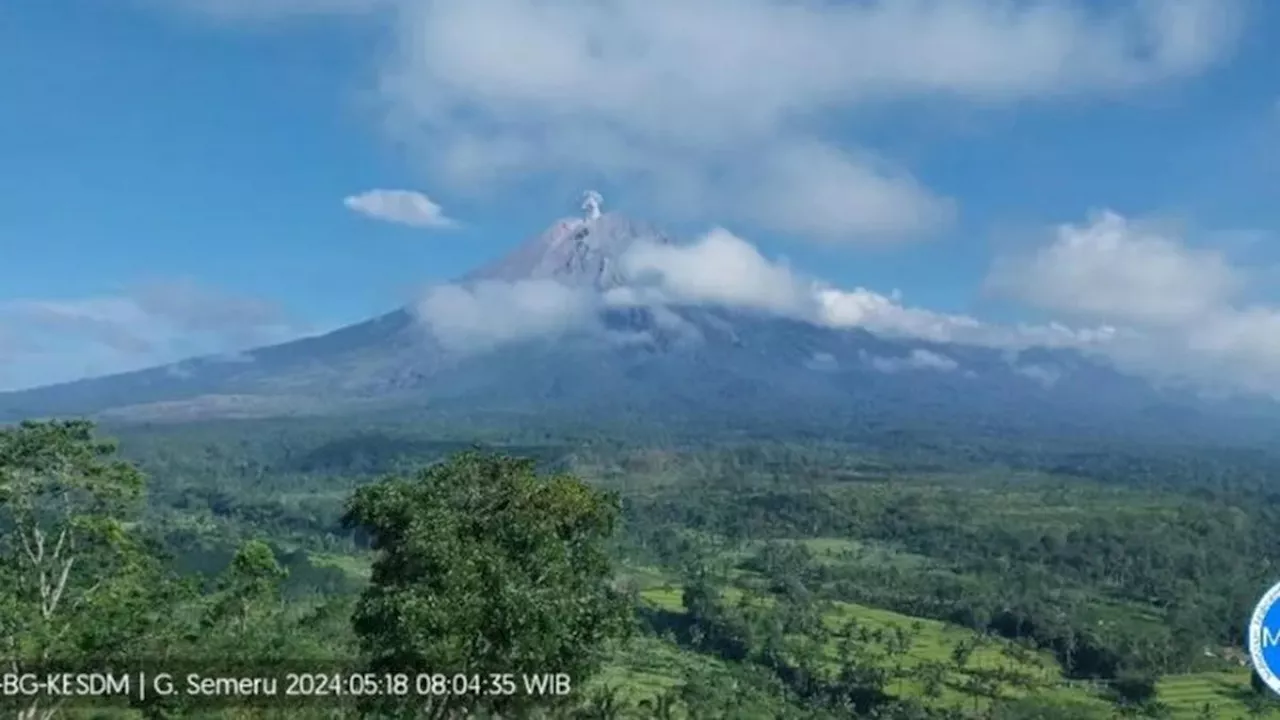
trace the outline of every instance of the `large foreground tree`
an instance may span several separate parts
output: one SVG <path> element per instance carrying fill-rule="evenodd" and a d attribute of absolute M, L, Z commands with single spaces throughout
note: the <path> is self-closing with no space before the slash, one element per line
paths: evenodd
<path fill-rule="evenodd" d="M 84 421 L 27 422 L 0 430 L 0 655 L 6 672 L 21 673 L 61 669 L 79 671 L 119 670 L 156 651 L 163 642 L 165 626 L 170 622 L 171 585 L 165 583 L 163 569 L 134 532 L 144 477 L 131 465 L 114 457 L 115 446 L 94 436 L 92 423 Z M 51 717 L 62 707 L 56 700 L 30 700 L 23 711 L 24 718 Z"/>
<path fill-rule="evenodd" d="M 357 491 L 349 503 L 346 523 L 367 533 L 377 554 L 370 583 L 357 605 L 353 625 L 374 673 L 436 673 L 479 677 L 480 685 L 460 693 L 425 698 L 412 687 L 404 698 L 380 697 L 378 711 L 398 716 L 459 717 L 480 713 L 524 716 L 532 709 L 556 705 L 570 699 L 527 694 L 520 674 L 565 673 L 577 689 L 598 666 L 607 640 L 625 633 L 631 625 L 630 603 L 611 583 L 612 570 L 605 545 L 619 517 L 619 500 L 567 475 L 539 476 L 532 461 L 468 451 L 422 471 L 413 479 L 391 478 Z M 509 694 L 500 692 L 493 675 L 514 674 L 517 687 Z"/>

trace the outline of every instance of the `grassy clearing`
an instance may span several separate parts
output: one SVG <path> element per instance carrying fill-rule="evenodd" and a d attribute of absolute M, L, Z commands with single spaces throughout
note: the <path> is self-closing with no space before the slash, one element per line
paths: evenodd
<path fill-rule="evenodd" d="M 754 554 L 770 542 L 804 545 L 819 562 L 831 565 L 857 564 L 862 565 L 894 565 L 904 569 L 937 563 L 929 558 L 903 550 L 887 543 L 842 537 L 820 537 L 816 538 L 803 538 L 749 541 L 733 552 L 733 559 L 744 559 Z"/>
<path fill-rule="evenodd" d="M 895 627 L 917 629 L 916 638 L 908 652 L 897 661 L 904 671 L 921 670 L 927 665 L 940 664 L 946 668 L 940 694 L 930 700 L 933 704 L 954 706 L 960 704 L 980 707 L 991 702 L 969 691 L 976 675 L 993 670 L 1018 671 L 1040 693 L 1047 690 L 1057 694 L 1060 690 L 1056 686 L 1060 671 L 1052 657 L 1042 653 L 1033 653 L 1026 659 L 1016 660 L 1012 643 L 981 637 L 971 631 L 937 621 L 917 618 L 886 610 L 849 603 L 834 603 L 823 622 L 833 631 L 843 628 L 852 620 L 870 632 L 892 632 Z M 677 584 L 654 586 L 640 591 L 641 601 L 654 608 L 676 613 L 682 612 L 682 590 Z M 923 679 L 904 679 L 894 682 L 890 689 L 897 694 L 926 697 Z M 981 643 L 974 651 L 963 669 L 954 666 L 951 653 L 960 642 L 976 640 Z M 995 697 L 1007 698 L 1025 695 L 1027 691 L 1012 683 L 995 683 Z M 723 600 L 736 604 L 742 600 L 746 592 L 739 588 L 726 588 Z M 834 664 L 839 656 L 839 642 L 832 641 L 823 651 Z M 758 596 L 750 599 L 767 605 L 772 599 Z"/>
<path fill-rule="evenodd" d="M 885 610 L 849 603 L 835 603 L 833 610 L 823 618 L 831 630 L 838 630 L 852 619 L 860 627 L 891 632 L 896 628 L 914 629 L 918 632 L 908 652 L 896 663 L 912 677 L 893 682 L 889 689 L 897 695 L 928 698 L 933 705 L 983 707 L 991 701 L 973 692 L 975 682 L 984 671 L 1002 671 L 1019 674 L 1026 679 L 1020 682 L 994 681 L 991 697 L 1004 699 L 1025 696 L 1029 692 L 1040 694 L 1046 690 L 1055 690 L 1060 671 L 1055 660 L 1045 653 L 1028 653 L 1017 655 L 1013 644 L 980 636 L 971 631 L 937 621 L 917 618 Z M 929 699 L 926 684 L 922 678 L 927 664 L 943 667 L 943 683 L 939 694 Z M 951 659 L 954 648 L 966 641 L 980 643 L 962 668 Z M 834 662 L 839 656 L 838 645 L 831 642 L 825 653 Z"/>
<path fill-rule="evenodd" d="M 1017 671 L 1029 684 L 997 683 L 993 694 L 1003 700 L 1030 696 L 1047 703 L 1078 708 L 1082 718 L 1094 712 L 1106 717 L 1110 706 L 1096 686 L 1064 681 L 1057 661 L 1045 652 L 1016 655 L 1011 642 L 982 637 L 970 630 L 935 620 L 914 617 L 888 610 L 838 601 L 824 617 L 824 624 L 836 631 L 852 620 L 871 631 L 892 632 L 895 627 L 918 629 L 914 643 L 900 661 L 904 670 L 921 669 L 934 662 L 947 667 L 942 693 L 927 701 L 934 706 L 984 707 L 991 701 L 974 694 L 972 682 L 977 671 Z M 731 668 L 719 659 L 684 649 L 664 639 L 640 635 L 617 649 L 591 687 L 614 687 L 625 700 L 652 699 L 683 682 L 696 670 L 705 677 L 732 682 Z M 1250 691 L 1248 671 L 1238 670 L 1165 677 L 1158 685 L 1158 700 L 1169 707 L 1174 718 L 1199 718 L 1208 704 L 1211 717 L 1229 720 L 1252 718 L 1243 700 Z M 641 603 L 672 613 L 683 613 L 682 588 L 659 568 L 641 565 L 623 565 L 618 575 L 638 590 Z M 868 546 L 873 553 L 894 553 L 891 549 L 840 538 L 822 538 L 803 541 L 818 555 L 831 557 L 833 562 L 847 561 L 847 554 Z M 332 566 L 366 581 L 369 577 L 370 557 L 339 554 L 313 554 L 313 564 Z M 962 671 L 954 666 L 951 654 L 959 643 L 977 638 L 980 642 Z M 889 687 L 896 694 L 925 698 L 925 684 L 919 679 L 905 679 Z M 1110 616 L 1132 620 L 1141 615 L 1139 609 L 1117 604 L 1103 608 Z M 725 588 L 725 601 L 737 604 L 747 593 L 741 587 Z M 824 651 L 833 662 L 838 656 L 838 646 L 832 642 Z M 899 562 L 911 562 L 911 555 L 902 552 L 896 556 Z M 769 603 L 768 596 L 754 596 L 753 602 Z M 1141 621 L 1156 622 L 1159 618 L 1142 616 Z M 1263 717 L 1280 717 L 1279 711 Z"/>
<path fill-rule="evenodd" d="M 1203 710 L 1206 705 L 1210 708 L 1210 717 L 1234 720 L 1258 716 L 1250 715 L 1244 700 L 1252 691 L 1247 670 L 1241 669 L 1233 672 L 1210 672 L 1164 678 L 1158 685 L 1159 700 L 1170 707 L 1175 718 L 1194 718 L 1203 717 Z M 1262 717 L 1277 717 L 1280 713 L 1273 712 Z"/>
<path fill-rule="evenodd" d="M 741 666 L 724 662 L 718 658 L 686 649 L 667 639 L 640 635 L 616 646 L 603 668 L 583 689 L 587 694 L 605 690 L 613 691 L 622 703 L 636 708 L 646 701 L 651 705 L 649 711 L 640 706 L 639 713 L 625 717 L 649 718 L 655 716 L 653 709 L 664 695 L 680 697 L 683 693 L 683 686 L 690 681 L 702 686 L 722 690 L 731 689 L 738 705 L 726 716 L 746 720 L 773 720 L 783 714 L 782 709 L 788 707 L 793 712 L 799 710 L 777 695 L 777 688 L 764 678 L 766 674 L 754 678 L 743 675 Z M 671 717 L 698 720 L 678 699 L 671 707 Z"/>
<path fill-rule="evenodd" d="M 1112 706 L 1105 698 L 1105 687 L 1066 681 L 1056 660 L 1049 653 L 1019 651 L 1008 641 L 983 637 L 967 629 L 934 620 L 918 618 L 883 609 L 850 603 L 835 603 L 823 620 L 832 631 L 844 627 L 852 618 L 859 626 L 891 633 L 894 627 L 917 628 L 916 640 L 900 661 L 903 670 L 923 669 L 930 663 L 946 667 L 943 690 L 935 697 L 928 699 L 922 679 L 895 681 L 889 689 L 896 694 L 919 697 L 936 706 L 986 707 L 991 701 L 975 693 L 974 678 L 984 672 L 999 671 L 1023 676 L 1020 682 L 995 682 L 990 695 L 1003 700 L 1031 697 L 1046 703 L 1077 708 L 1083 718 L 1093 713 L 1108 717 Z M 1248 672 L 1243 670 L 1164 677 L 1158 686 L 1158 700 L 1169 707 L 1175 718 L 1201 718 L 1204 706 L 1209 704 L 1212 718 L 1251 718 L 1241 698 L 1249 691 Z M 683 612 L 681 586 L 667 582 L 654 582 L 640 592 L 641 601 L 651 607 L 675 613 Z M 963 669 L 956 667 L 951 656 L 958 643 L 977 639 L 979 644 Z M 723 599 L 730 603 L 738 603 L 745 593 L 741 588 L 727 588 Z M 838 656 L 838 645 L 833 642 L 824 651 L 833 662 Z M 770 599 L 761 597 L 754 600 L 767 604 Z"/>
<path fill-rule="evenodd" d="M 871 542 L 845 538 L 827 538 L 801 539 L 800 542 L 815 554 L 819 562 L 831 565 L 873 565 L 882 567 L 893 566 L 901 570 L 919 569 L 938 564 L 925 556 L 905 551 L 884 543 Z"/>
<path fill-rule="evenodd" d="M 592 680 L 591 687 L 616 687 L 621 697 L 632 701 L 656 697 L 678 686 L 692 674 L 701 673 L 730 678 L 730 668 L 724 661 L 683 649 L 670 642 L 650 636 L 638 636 L 619 646 L 597 677 Z"/>
<path fill-rule="evenodd" d="M 336 568 L 359 580 L 366 581 L 370 578 L 372 559 L 366 556 L 325 553 L 309 554 L 310 561 L 318 567 L 324 566 Z"/>
<path fill-rule="evenodd" d="M 641 590 L 640 595 L 641 601 L 653 608 L 674 613 L 683 613 L 682 588 L 668 585 L 651 587 Z"/>

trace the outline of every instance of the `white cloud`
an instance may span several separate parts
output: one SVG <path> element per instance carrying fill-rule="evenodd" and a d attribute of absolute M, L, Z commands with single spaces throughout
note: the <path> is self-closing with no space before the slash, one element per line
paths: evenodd
<path fill-rule="evenodd" d="M 709 303 L 753 308 L 784 314 L 807 313 L 811 297 L 805 287 L 787 267 L 769 261 L 752 245 L 726 230 L 717 228 L 690 245 L 662 245 L 651 243 L 637 243 L 623 256 L 620 269 L 628 277 L 660 288 L 669 301 L 677 303 Z"/>
<path fill-rule="evenodd" d="M 1244 19 L 1245 0 L 891 0 L 798 3 L 791 0 L 467 0 L 180 0 L 177 5 L 225 20 L 275 20 L 305 16 L 374 16 L 391 31 L 387 50 L 376 57 L 387 130 L 415 152 L 436 178 L 458 191 L 527 186 L 531 178 L 578 186 L 604 180 L 672 216 L 751 223 L 800 236 L 836 241 L 900 239 L 939 228 L 955 215 L 954 203 L 858 146 L 856 124 L 883 106 L 924 101 L 955 101 L 985 105 L 1122 93 L 1200 74 L 1231 52 Z"/>
<path fill-rule="evenodd" d="M 421 228 L 447 228 L 456 226 L 457 222 L 445 216 L 441 207 L 424 194 L 415 191 L 403 190 L 375 189 L 344 198 L 344 205 L 354 211 L 375 219 Z"/>
<path fill-rule="evenodd" d="M 996 267 L 988 283 L 996 290 L 1014 295 L 1044 309 L 1104 320 L 1152 325 L 1177 325 L 1202 316 L 1227 302 L 1240 285 L 1236 271 L 1219 251 L 1191 249 L 1179 241 L 1109 211 L 1100 214 L 1085 226 L 1065 225 L 1058 228 L 1055 240 L 1029 256 L 1002 260 Z"/>
<path fill-rule="evenodd" d="M 663 328 L 681 336 L 696 337 L 696 329 L 670 310 L 672 306 L 706 304 L 761 311 L 835 328 L 860 328 L 885 336 L 1016 350 L 1036 346 L 1097 350 L 1109 347 L 1122 334 L 1113 327 L 1075 328 L 1060 323 L 1011 325 L 987 324 L 973 317 L 905 306 L 897 292 L 887 296 L 862 287 L 844 291 L 790 269 L 786 264 L 765 257 L 753 244 L 719 227 L 687 245 L 669 245 L 640 241 L 631 246 L 618 262 L 626 284 L 609 290 L 601 297 L 547 280 L 509 282 L 487 281 L 472 286 L 446 285 L 431 290 L 418 305 L 418 312 L 442 342 L 455 349 L 486 350 L 508 342 L 592 327 L 600 308 L 648 307 Z M 928 355 L 913 356 L 912 362 L 928 362 Z"/>
<path fill-rule="evenodd" d="M 1062 323 L 1003 325 L 987 323 L 968 315 L 941 313 L 923 308 L 905 306 L 896 292 L 889 296 L 864 288 L 842 290 L 819 283 L 813 285 L 819 308 L 817 321 L 827 326 L 846 328 L 858 327 L 885 336 L 1010 349 L 1033 347 L 1092 349 L 1109 345 L 1117 335 L 1117 329 L 1110 326 L 1072 327 Z"/>
<path fill-rule="evenodd" d="M 860 327 L 879 334 L 913 337 L 939 342 L 951 341 L 960 336 L 980 330 L 985 326 L 976 319 L 968 316 L 937 313 L 926 309 L 904 307 L 897 299 L 863 288 L 857 288 L 846 291 L 820 285 L 816 290 L 820 311 L 820 319 L 826 324 L 837 327 Z"/>
<path fill-rule="evenodd" d="M 767 311 L 836 328 L 860 328 L 885 336 L 1013 349 L 1036 346 L 1090 349 L 1106 347 L 1120 334 L 1116 328 L 1107 325 L 1078 329 L 1061 323 L 1006 325 L 989 324 L 967 315 L 940 313 L 922 308 L 905 306 L 897 291 L 888 296 L 862 287 L 844 290 L 792 270 L 787 265 L 765 258 L 755 246 L 723 229 L 716 229 L 689 245 L 636 244 L 622 259 L 621 267 L 633 285 L 612 291 L 607 298 L 613 304 L 709 303 Z"/>
<path fill-rule="evenodd" d="M 958 368 L 958 363 L 950 357 L 924 349 L 913 349 L 906 357 L 887 357 L 875 356 L 862 352 L 863 360 L 880 372 L 891 373 L 913 370 L 929 370 L 941 372 L 951 372 Z"/>
<path fill-rule="evenodd" d="M 1114 327 L 1075 328 L 1059 323 L 1011 326 L 990 325 L 970 316 L 944 313 L 903 305 L 899 294 L 885 295 L 865 288 L 839 289 L 799 273 L 784 264 L 765 258 L 755 246 L 723 229 L 716 229 L 689 245 L 638 244 L 622 257 L 621 268 L 634 284 L 613 291 L 607 296 L 612 305 L 706 303 L 762 310 L 838 328 L 862 328 L 880 335 L 1005 348 L 1018 348 L 1034 346 L 1087 348 L 1108 343 L 1116 333 Z"/>
<path fill-rule="evenodd" d="M 592 295 L 550 280 L 525 280 L 514 282 L 484 281 L 468 286 L 450 284 L 430 288 L 413 308 L 442 346 L 451 351 L 467 353 L 487 351 L 502 344 L 557 334 L 593 321 L 598 304 Z"/>
<path fill-rule="evenodd" d="M 297 337 L 308 329 L 285 314 L 280 307 L 262 300 L 220 293 L 185 280 L 140 286 L 125 294 L 73 299 L 19 299 L 0 302 L 0 336 L 22 338 L 23 342 L 0 349 L 0 388 L 13 389 L 150 367 L 194 356 L 221 355 Z"/>
<path fill-rule="evenodd" d="M 1237 299 L 1247 288 L 1249 271 L 1233 264 L 1221 252 L 1192 247 L 1181 237 L 1109 212 L 1098 215 L 1086 226 L 1061 226 L 1051 242 L 1030 255 L 998 261 L 989 280 L 991 286 L 1038 307 L 1077 317 L 1087 317 L 1125 327 L 1108 346 L 1108 353 L 1122 365 L 1174 379 L 1185 379 L 1204 385 L 1280 394 L 1280 307 L 1263 304 L 1243 305 Z"/>
<path fill-rule="evenodd" d="M 385 68 L 381 87 L 393 111 L 388 127 L 425 150 L 422 156 L 441 179 L 465 187 L 545 176 L 583 180 L 603 176 L 674 211 L 755 222 L 765 227 L 827 239 L 880 238 L 931 229 L 951 217 L 951 202 L 934 195 L 903 171 L 889 172 L 828 130 L 872 103 L 947 98 L 988 104 L 1126 90 L 1201 73 L 1229 51 L 1239 25 L 1241 4 L 1230 0 L 1120 1 L 1099 6 L 1066 0 L 921 0 L 844 3 L 800 3 L 775 0 L 620 0 L 585 4 L 568 0 L 474 0 L 405 3 L 399 15 L 398 48 Z"/>

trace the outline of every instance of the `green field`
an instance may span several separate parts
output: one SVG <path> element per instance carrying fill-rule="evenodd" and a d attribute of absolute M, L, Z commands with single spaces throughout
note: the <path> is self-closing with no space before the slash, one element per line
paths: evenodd
<path fill-rule="evenodd" d="M 106 627 L 128 613 L 105 613 L 82 647 L 195 652 L 354 658 L 407 638 L 436 654 L 433 665 L 460 664 L 463 651 L 498 669 L 510 660 L 480 651 L 521 635 L 512 653 L 540 647 L 538 662 L 576 671 L 573 718 L 701 718 L 941 720 L 1087 720 L 1091 718 L 1261 718 L 1280 703 L 1258 690 L 1239 661 L 1240 623 L 1280 566 L 1280 544 L 1269 531 L 1280 522 L 1279 461 L 1160 450 L 1136 457 L 1119 448 L 1012 449 L 895 434 L 882 448 L 844 447 L 822 440 L 779 443 L 751 440 L 645 447 L 610 441 L 526 448 L 532 456 L 582 477 L 555 479 L 550 496 L 511 494 L 503 483 L 544 487 L 501 459 L 467 455 L 440 477 L 430 467 L 396 481 L 383 474 L 435 461 L 444 449 L 438 442 L 296 436 L 278 441 L 216 429 L 209 435 L 178 433 L 135 449 L 152 478 L 147 508 L 121 515 L 121 528 L 164 550 L 157 565 L 137 562 L 135 579 L 108 574 L 120 589 L 173 609 L 147 617 L 164 646 L 154 648 L 128 625 Z M 352 502 L 377 511 L 361 521 L 390 530 L 400 553 L 378 554 L 386 542 L 349 525 Z M 586 597 L 616 623 L 593 637 L 571 627 Z M 557 508 L 509 503 L 521 497 L 556 497 Z M 469 627 L 456 643 L 446 630 L 482 619 L 487 635 Z M 562 524 L 586 506 L 599 524 Z M 580 539 L 575 546 L 547 534 L 553 527 Z M 513 513 L 517 521 L 494 524 L 493 512 Z M 474 461 L 496 470 L 475 475 Z M 430 456 L 407 458 L 420 444 Z M 586 559 L 566 563 L 568 549 Z"/>
<path fill-rule="evenodd" d="M 915 634 L 909 650 L 897 661 L 903 677 L 889 684 L 893 694 L 918 698 L 935 708 L 958 707 L 980 711 L 998 701 L 1032 698 L 1039 704 L 1068 708 L 1080 717 L 1111 717 L 1114 712 L 1106 683 L 1067 680 L 1053 655 L 947 623 L 857 603 L 832 601 L 823 617 L 824 626 L 835 633 L 852 621 L 860 628 L 889 633 L 896 628 L 912 628 Z M 678 690 L 688 678 L 697 675 L 710 684 L 739 685 L 731 664 L 711 655 L 690 650 L 669 639 L 642 634 L 616 647 L 601 674 L 590 682 L 590 691 L 609 689 L 627 703 L 658 702 L 664 694 Z M 1165 676 L 1158 684 L 1158 700 L 1172 718 L 1244 718 L 1266 716 L 1251 714 L 1245 700 L 1250 694 L 1247 671 L 1238 669 Z M 881 543 L 834 537 L 797 539 L 822 565 L 892 567 L 902 570 L 921 569 L 935 564 L 932 559 Z M 637 592 L 641 605 L 675 614 L 683 614 L 682 586 L 666 570 L 650 565 L 622 562 L 618 576 Z M 1131 604 L 1104 598 L 1093 605 L 1101 622 L 1158 623 L 1160 617 Z M 730 605 L 749 601 L 767 606 L 773 599 L 752 589 L 762 578 L 736 568 L 730 572 L 734 584 L 722 588 L 722 597 Z M 369 579 L 369 557 L 333 553 L 311 555 L 315 565 L 336 567 L 361 580 Z M 931 665 L 944 667 L 941 688 L 930 694 L 922 677 Z M 954 667 L 952 655 L 957 645 L 967 642 L 977 645 L 963 669 Z M 765 545 L 759 540 L 723 554 L 729 562 L 739 561 Z M 756 697 L 758 716 L 746 708 L 743 717 L 769 717 L 772 699 L 763 694 Z M 836 641 L 829 642 L 823 653 L 834 661 L 839 653 Z M 994 675 L 997 679 L 980 688 L 980 678 Z M 1033 515 L 1032 507 L 1018 508 L 1014 514 Z"/>
<path fill-rule="evenodd" d="M 941 693 L 926 700 L 933 707 L 961 707 L 979 709 L 989 706 L 993 698 L 1008 700 L 1031 696 L 1042 702 L 1071 708 L 1083 717 L 1110 717 L 1113 711 L 1105 683 L 1066 680 L 1058 663 L 1050 654 L 1025 650 L 1008 641 L 979 634 L 947 623 L 853 603 L 835 602 L 823 619 L 829 629 L 838 630 L 851 620 L 870 629 L 915 628 L 918 634 L 901 663 L 907 674 L 931 664 L 950 665 L 955 646 L 966 641 L 979 643 L 963 671 L 948 667 Z M 1158 700 L 1176 718 L 1202 718 L 1207 705 L 1212 718 L 1253 718 L 1243 700 L 1249 693 L 1249 673 L 1242 669 L 1163 677 L 1158 686 Z M 656 641 L 647 641 L 636 648 L 639 653 L 652 653 L 650 660 L 615 660 L 606 674 L 607 682 L 644 692 L 659 692 L 674 686 L 692 663 L 723 671 L 724 665 L 719 660 Z M 683 613 L 682 587 L 663 578 L 661 571 L 653 568 L 632 568 L 628 577 L 641 581 L 640 601 L 647 606 L 673 613 Z M 983 696 L 975 692 L 974 677 L 985 671 L 1001 671 L 1022 676 L 1018 682 L 999 682 Z M 924 682 L 907 679 L 890 685 L 895 694 L 927 698 Z M 805 543 L 816 549 L 839 555 L 854 544 L 824 538 Z M 740 603 L 744 592 L 732 586 L 724 591 L 726 602 Z M 838 650 L 832 642 L 826 650 L 834 658 Z"/>

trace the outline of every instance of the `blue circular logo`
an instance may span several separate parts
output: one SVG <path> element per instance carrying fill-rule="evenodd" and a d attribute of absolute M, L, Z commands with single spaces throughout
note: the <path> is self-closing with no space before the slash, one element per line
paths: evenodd
<path fill-rule="evenodd" d="M 1254 609 L 1248 631 L 1248 647 L 1253 666 L 1258 675 L 1273 692 L 1280 694 L 1280 582 L 1265 594 Z"/>

